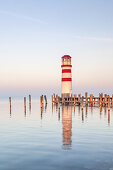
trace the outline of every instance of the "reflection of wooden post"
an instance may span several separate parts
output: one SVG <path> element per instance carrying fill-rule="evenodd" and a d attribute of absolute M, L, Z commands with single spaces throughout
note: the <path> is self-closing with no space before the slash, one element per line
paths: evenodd
<path fill-rule="evenodd" d="M 24 111 L 26 114 L 26 97 L 24 97 Z"/>
<path fill-rule="evenodd" d="M 82 122 L 84 122 L 84 117 L 83 108 L 82 111 Z"/>
<path fill-rule="evenodd" d="M 110 124 L 110 110 L 108 110 L 108 124 Z"/>

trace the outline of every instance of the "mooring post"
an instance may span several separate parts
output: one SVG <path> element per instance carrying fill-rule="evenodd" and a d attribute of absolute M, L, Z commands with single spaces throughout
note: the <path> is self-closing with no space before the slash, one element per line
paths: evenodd
<path fill-rule="evenodd" d="M 71 102 L 70 100 L 71 106 L 73 103 L 73 98 L 71 93 L 71 100 L 70 98 Z"/>
<path fill-rule="evenodd" d="M 76 95 L 74 93 L 74 106 L 76 103 Z"/>
<path fill-rule="evenodd" d="M 29 110 L 31 110 L 31 95 L 29 95 Z"/>
<path fill-rule="evenodd" d="M 82 96 L 81 101 L 82 111 L 83 109 L 83 108 L 84 96 Z"/>
<path fill-rule="evenodd" d="M 47 104 L 47 99 L 46 95 L 44 95 L 45 103 L 46 106 Z"/>
<path fill-rule="evenodd" d="M 24 111 L 26 114 L 26 97 L 24 97 Z"/>
<path fill-rule="evenodd" d="M 95 104 L 96 100 L 95 102 L 95 96 L 94 99 L 94 106 Z"/>
<path fill-rule="evenodd" d="M 55 104 L 56 101 L 55 94 L 53 94 L 53 100 Z"/>
<path fill-rule="evenodd" d="M 101 107 L 102 105 L 102 92 L 100 95 L 100 103 L 99 103 Z"/>
<path fill-rule="evenodd" d="M 9 97 L 9 101 L 10 107 L 10 117 L 11 115 L 11 97 Z"/>
<path fill-rule="evenodd" d="M 93 94 L 91 94 L 91 106 L 93 106 Z"/>
<path fill-rule="evenodd" d="M 98 104 L 100 105 L 100 94 L 99 92 Z"/>
<path fill-rule="evenodd" d="M 43 105 L 43 96 L 44 95 L 40 96 L 40 106 L 42 109 Z"/>
<path fill-rule="evenodd" d="M 58 104 L 58 95 L 56 95 L 56 104 Z"/>
<path fill-rule="evenodd" d="M 110 111 L 110 95 L 108 98 L 108 111 Z"/>
<path fill-rule="evenodd" d="M 88 105 L 88 93 L 86 91 L 85 95 L 86 101 L 86 105 Z"/>
<path fill-rule="evenodd" d="M 113 106 L 113 94 L 112 96 L 112 108 Z"/>
<path fill-rule="evenodd" d="M 58 107 L 60 111 L 60 97 L 58 97 Z"/>
<path fill-rule="evenodd" d="M 91 93 L 90 96 L 89 101 L 91 107 Z"/>
<path fill-rule="evenodd" d="M 80 106 L 81 100 L 81 94 L 79 94 L 78 97 L 78 102 Z"/>
<path fill-rule="evenodd" d="M 52 104 L 53 102 L 53 94 L 52 96 Z"/>
<path fill-rule="evenodd" d="M 107 104 L 107 95 L 105 93 L 104 98 L 104 106 L 108 105 Z"/>
<path fill-rule="evenodd" d="M 44 104 L 43 94 L 41 98 L 42 100 L 42 104 Z"/>
<path fill-rule="evenodd" d="M 11 106 L 11 97 L 9 97 L 9 98 L 10 108 Z"/>
<path fill-rule="evenodd" d="M 29 95 L 29 105 L 31 105 L 31 95 Z"/>

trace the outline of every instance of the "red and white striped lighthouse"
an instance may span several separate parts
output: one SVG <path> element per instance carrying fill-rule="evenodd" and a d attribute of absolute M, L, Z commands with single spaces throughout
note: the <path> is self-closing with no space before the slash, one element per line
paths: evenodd
<path fill-rule="evenodd" d="M 72 84 L 71 69 L 72 65 L 71 64 L 71 57 L 68 55 L 64 55 L 62 58 L 62 66 L 61 64 L 62 70 L 62 83 L 61 94 L 63 98 L 67 98 L 72 96 Z"/>

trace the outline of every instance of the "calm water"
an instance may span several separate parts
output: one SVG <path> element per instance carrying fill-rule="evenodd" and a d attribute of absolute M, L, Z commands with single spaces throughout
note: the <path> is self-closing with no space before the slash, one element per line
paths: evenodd
<path fill-rule="evenodd" d="M 74 110 L 74 108 L 70 106 L 61 107 L 60 111 L 54 106 L 52 107 L 51 101 L 49 101 L 47 107 L 44 107 L 42 111 L 40 109 L 40 104 L 38 100 L 32 100 L 31 111 L 27 102 L 27 106 L 26 113 L 24 111 L 23 100 L 12 100 L 12 107 L 10 112 L 9 104 L 8 100 L 6 101 L 0 101 L 0 170 L 24 170 L 22 169 L 31 170 L 58 170 L 56 169 L 65 170 L 77 169 L 86 170 L 95 169 L 99 170 L 103 169 L 108 170 L 113 170 L 113 108 L 108 115 L 108 110 L 103 108 L 101 112 L 99 108 L 95 107 L 96 108 L 87 107 L 89 108 L 84 108 L 83 112 L 77 105 Z"/>

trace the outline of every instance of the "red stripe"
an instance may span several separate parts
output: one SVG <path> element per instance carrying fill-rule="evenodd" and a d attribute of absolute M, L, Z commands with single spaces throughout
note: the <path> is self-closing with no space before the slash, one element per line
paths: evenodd
<path fill-rule="evenodd" d="M 62 81 L 72 81 L 72 78 L 62 78 Z"/>
<path fill-rule="evenodd" d="M 63 68 L 62 73 L 71 73 L 71 69 L 64 69 Z"/>
<path fill-rule="evenodd" d="M 61 65 L 61 67 L 72 67 L 72 65 Z"/>

